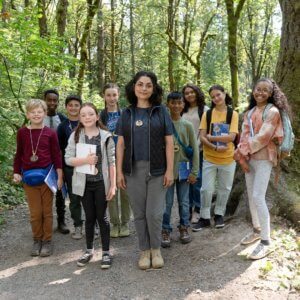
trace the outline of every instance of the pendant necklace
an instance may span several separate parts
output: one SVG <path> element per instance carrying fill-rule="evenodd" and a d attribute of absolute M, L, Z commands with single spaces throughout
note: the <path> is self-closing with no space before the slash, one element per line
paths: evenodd
<path fill-rule="evenodd" d="M 39 161 L 37 160 L 39 159 L 38 156 L 36 154 L 38 149 L 39 143 L 44 127 L 44 125 L 40 133 L 38 138 L 37 143 L 35 150 L 34 151 L 33 145 L 33 141 L 32 137 L 31 128 L 29 128 L 30 132 L 31 147 L 32 149 L 32 156 L 30 157 L 30 161 L 33 162 Z"/>
<path fill-rule="evenodd" d="M 135 124 L 137 127 L 141 127 L 143 125 L 143 121 L 141 120 L 136 120 Z"/>

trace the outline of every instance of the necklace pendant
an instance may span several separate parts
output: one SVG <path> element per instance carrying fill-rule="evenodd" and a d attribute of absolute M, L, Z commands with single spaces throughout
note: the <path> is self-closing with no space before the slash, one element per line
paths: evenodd
<path fill-rule="evenodd" d="M 137 120 L 135 123 L 135 124 L 137 127 L 141 127 L 143 125 L 143 121 L 141 120 Z"/>
<path fill-rule="evenodd" d="M 33 154 L 30 158 L 31 163 L 32 162 L 34 162 L 38 161 L 38 156 L 35 154 Z"/>

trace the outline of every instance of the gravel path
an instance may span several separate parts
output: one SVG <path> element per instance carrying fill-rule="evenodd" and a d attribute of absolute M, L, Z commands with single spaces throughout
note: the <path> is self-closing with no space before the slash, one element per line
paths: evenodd
<path fill-rule="evenodd" d="M 104 271 L 100 269 L 100 263 L 101 253 L 98 239 L 96 255 L 91 263 L 83 268 L 76 267 L 76 261 L 81 254 L 85 244 L 84 239 L 77 241 L 73 240 L 70 235 L 65 236 L 55 231 L 54 240 L 55 249 L 53 256 L 46 258 L 33 258 L 29 255 L 31 248 L 31 233 L 26 205 L 21 205 L 13 210 L 5 212 L 6 224 L 0 227 L 0 299 L 140 299 L 278 299 L 297 299 L 296 295 L 290 294 L 288 290 L 278 290 L 269 282 L 260 277 L 260 267 L 265 264 L 265 259 L 255 262 L 250 262 L 238 254 L 244 249 L 239 244 L 240 240 L 250 229 L 250 225 L 241 219 L 232 219 L 221 231 L 213 228 L 196 233 L 192 233 L 193 240 L 190 244 L 182 245 L 178 240 L 178 233 L 174 231 L 171 249 L 161 249 L 165 260 L 165 267 L 160 270 L 141 271 L 137 267 L 138 252 L 137 247 L 137 240 L 133 224 L 131 224 L 132 235 L 127 238 L 111 239 L 111 249 L 114 256 L 112 268 Z"/>

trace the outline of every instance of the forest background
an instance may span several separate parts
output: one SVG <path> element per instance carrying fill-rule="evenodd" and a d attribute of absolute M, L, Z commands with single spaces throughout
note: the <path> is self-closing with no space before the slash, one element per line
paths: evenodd
<path fill-rule="evenodd" d="M 60 111 L 64 110 L 64 98 L 71 93 L 82 95 L 83 101 L 93 101 L 99 109 L 105 105 L 100 94 L 106 82 L 117 82 L 121 89 L 121 106 L 125 106 L 124 86 L 138 70 L 150 70 L 156 73 L 165 93 L 181 89 L 183 85 L 189 82 L 197 84 L 206 92 L 211 85 L 217 83 L 223 85 L 233 97 L 235 108 L 242 112 L 247 104 L 247 97 L 255 81 L 261 77 L 274 77 L 287 95 L 293 109 L 294 117 L 293 123 L 297 138 L 299 134 L 300 54 L 300 1 L 294 0 L 118 0 L 4 0 L 0 1 L 0 160 L 0 209 L 16 204 L 23 200 L 22 190 L 11 184 L 12 162 L 15 146 L 16 130 L 26 123 L 24 105 L 29 98 L 42 98 L 44 89 L 55 88 L 60 92 Z M 283 166 L 288 175 L 288 188 L 299 195 L 299 144 L 297 139 L 293 158 L 286 161 Z M 296 205 L 292 210 L 300 209 L 295 199 Z"/>

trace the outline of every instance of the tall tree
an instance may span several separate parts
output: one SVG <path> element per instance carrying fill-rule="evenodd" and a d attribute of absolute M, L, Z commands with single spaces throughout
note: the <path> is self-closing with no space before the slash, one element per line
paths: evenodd
<path fill-rule="evenodd" d="M 134 43 L 134 11 L 133 0 L 130 0 L 129 5 L 130 13 L 129 11 L 130 29 L 130 46 L 131 58 L 131 62 L 132 72 L 131 70 L 132 76 L 135 74 L 135 68 L 136 70 L 135 64 L 135 60 Z"/>
<path fill-rule="evenodd" d="M 100 1 L 99 8 L 97 16 L 97 68 L 97 84 L 99 92 L 99 94 L 101 94 L 105 83 L 105 66 L 104 51 L 105 43 L 104 45 L 105 39 L 105 34 L 103 18 L 103 8 L 102 1 Z"/>
<path fill-rule="evenodd" d="M 37 4 L 39 15 L 39 26 L 40 36 L 43 37 L 47 36 L 48 34 L 47 18 L 46 13 L 46 0 L 37 0 Z"/>
<path fill-rule="evenodd" d="M 58 36 L 63 37 L 64 37 L 65 31 L 66 30 L 67 16 L 68 7 L 69 3 L 68 0 L 59 0 L 57 5 L 56 12 L 57 31 Z"/>
<path fill-rule="evenodd" d="M 247 0 L 239 0 L 235 8 L 234 3 L 238 1 L 230 0 L 225 0 L 226 7 L 227 13 L 228 38 L 228 51 L 230 67 L 231 79 L 231 87 L 232 97 L 234 101 L 234 106 L 236 106 L 238 102 L 239 94 L 238 85 L 239 87 L 238 80 L 238 68 L 237 45 L 237 36 L 238 22 L 244 5 Z"/>

